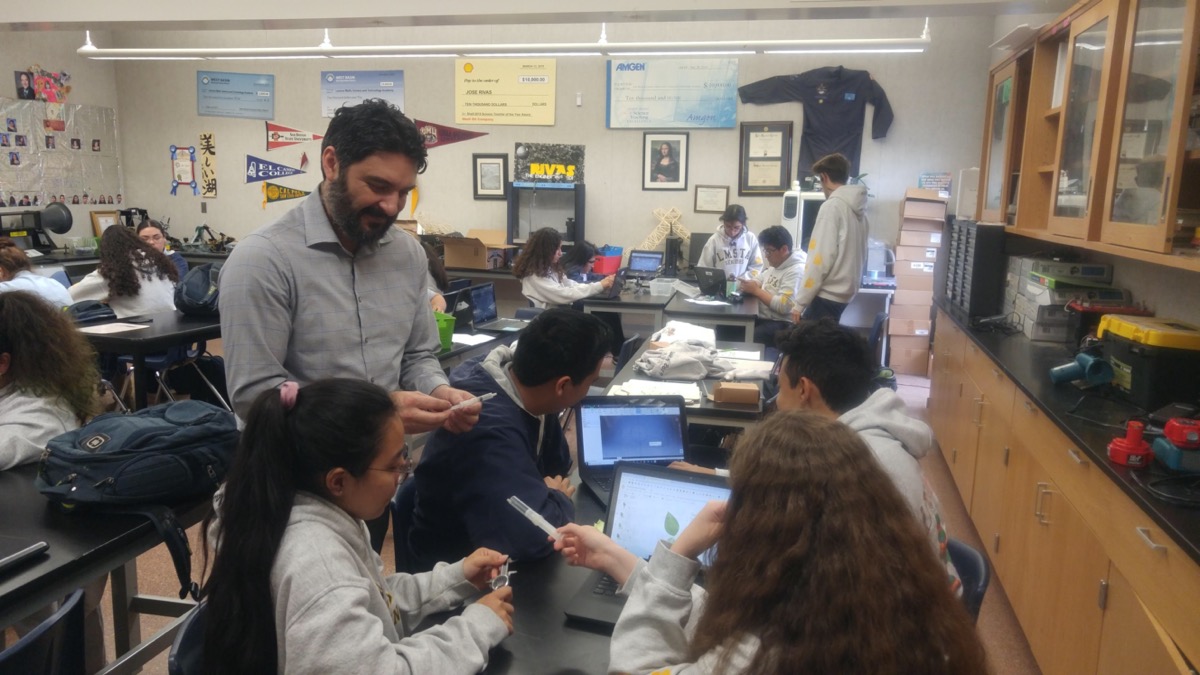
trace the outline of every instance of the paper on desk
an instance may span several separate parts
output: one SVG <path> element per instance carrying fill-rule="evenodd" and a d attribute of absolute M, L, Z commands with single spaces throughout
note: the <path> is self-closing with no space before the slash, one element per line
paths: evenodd
<path fill-rule="evenodd" d="M 696 383 L 664 381 L 640 379 L 631 379 L 620 385 L 616 385 L 609 391 L 609 395 L 638 396 L 664 396 L 675 395 L 682 396 L 687 403 L 695 403 L 701 401 L 701 392 L 699 387 Z"/>
<path fill-rule="evenodd" d="M 721 349 L 717 349 L 718 357 L 730 360 L 760 362 L 760 352 L 755 350 Z M 742 367 L 748 364 L 736 363 L 737 367 Z"/>
<path fill-rule="evenodd" d="M 90 326 L 79 327 L 80 332 L 99 335 L 130 331 L 135 330 L 148 328 L 150 326 L 143 324 L 138 324 L 117 322 Z"/>
<path fill-rule="evenodd" d="M 494 339 L 494 336 L 479 334 L 481 335 L 475 335 L 455 333 L 452 336 L 452 342 L 458 344 L 472 346 L 484 343 Z"/>
<path fill-rule="evenodd" d="M 687 302 L 699 305 L 712 306 L 731 306 L 731 303 L 726 301 L 710 299 L 705 299 L 703 296 L 698 298 L 687 298 L 686 301 Z"/>
<path fill-rule="evenodd" d="M 774 367 L 774 362 L 758 360 L 749 360 L 737 358 L 730 358 L 726 360 L 734 367 L 724 375 L 723 379 L 728 381 L 739 380 L 766 380 Z"/>

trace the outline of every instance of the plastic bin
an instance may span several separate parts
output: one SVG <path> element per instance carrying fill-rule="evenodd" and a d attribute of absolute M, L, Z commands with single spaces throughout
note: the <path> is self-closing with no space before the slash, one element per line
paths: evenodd
<path fill-rule="evenodd" d="M 441 345 L 443 352 L 450 350 L 453 343 L 452 338 L 456 321 L 455 316 L 438 312 L 435 312 L 435 316 Z"/>
<path fill-rule="evenodd" d="M 649 287 L 651 295 L 662 296 L 666 296 L 671 295 L 674 291 L 673 285 L 676 279 L 654 279 L 649 282 Z"/>
<path fill-rule="evenodd" d="M 619 254 L 611 256 L 603 256 L 597 255 L 593 267 L 593 272 L 605 276 L 616 273 L 620 269 L 622 256 Z"/>

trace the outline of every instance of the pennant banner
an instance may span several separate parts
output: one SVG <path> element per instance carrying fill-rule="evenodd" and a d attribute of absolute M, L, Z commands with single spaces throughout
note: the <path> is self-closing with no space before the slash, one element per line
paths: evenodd
<path fill-rule="evenodd" d="M 284 186 L 269 182 L 265 182 L 262 187 L 264 197 L 262 207 L 264 210 L 269 203 L 305 197 L 311 193 L 310 191 L 304 191 Z"/>
<path fill-rule="evenodd" d="M 487 132 L 475 132 L 420 120 L 413 120 L 424 138 L 426 147 L 430 148 L 468 140 L 487 135 Z"/>
<path fill-rule="evenodd" d="M 266 146 L 268 151 L 297 144 L 323 139 L 322 135 L 304 131 L 268 122 L 266 122 L 266 135 L 267 141 Z"/>
<path fill-rule="evenodd" d="M 247 154 L 246 159 L 246 169 L 245 174 L 247 183 L 285 177 L 305 173 L 303 170 L 267 161 Z"/>

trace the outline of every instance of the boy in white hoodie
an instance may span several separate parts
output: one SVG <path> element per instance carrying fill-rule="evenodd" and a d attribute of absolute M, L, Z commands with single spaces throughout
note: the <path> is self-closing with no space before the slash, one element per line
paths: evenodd
<path fill-rule="evenodd" d="M 762 272 L 763 264 L 759 243 L 755 235 L 746 228 L 747 215 L 744 208 L 737 204 L 730 204 L 720 218 L 722 224 L 705 244 L 697 261 L 696 266 L 725 270 L 728 280 L 750 279 L 755 278 Z"/>
<path fill-rule="evenodd" d="M 867 256 L 868 225 L 865 213 L 867 190 L 863 185 L 847 185 L 850 163 L 843 155 L 835 153 L 822 158 L 813 165 L 812 172 L 820 176 L 826 200 L 819 210 L 809 243 L 805 273 L 794 301 L 793 320 L 830 317 L 837 321 L 860 287 Z"/>

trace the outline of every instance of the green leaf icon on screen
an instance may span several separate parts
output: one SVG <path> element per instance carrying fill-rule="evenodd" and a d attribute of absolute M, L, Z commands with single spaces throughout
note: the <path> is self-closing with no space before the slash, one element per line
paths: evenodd
<path fill-rule="evenodd" d="M 677 534 L 679 530 L 679 524 L 676 518 L 672 514 L 668 512 L 665 518 L 664 529 L 668 534 L 673 536 Z"/>

